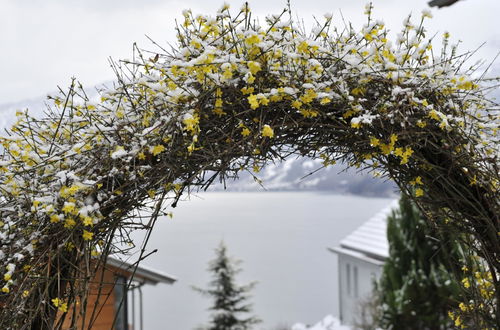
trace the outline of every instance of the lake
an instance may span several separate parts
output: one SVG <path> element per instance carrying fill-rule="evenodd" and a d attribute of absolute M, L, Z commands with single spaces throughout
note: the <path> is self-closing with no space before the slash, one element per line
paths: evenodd
<path fill-rule="evenodd" d="M 211 274 L 206 271 L 209 261 L 215 257 L 214 250 L 222 239 L 226 243 L 229 254 L 242 261 L 242 271 L 237 277 L 238 283 L 245 284 L 251 281 L 259 281 L 252 293 L 253 313 L 264 321 L 256 329 L 274 330 L 278 325 L 291 325 L 297 322 L 313 324 L 329 314 L 338 315 L 337 289 L 338 285 L 336 255 L 327 251 L 327 247 L 335 246 L 344 237 L 373 215 L 390 203 L 391 199 L 348 196 L 310 192 L 211 192 L 192 196 L 190 201 L 180 202 L 174 213 L 173 220 L 167 217 L 159 219 L 148 245 L 148 252 L 158 248 L 158 252 L 148 257 L 142 264 L 175 276 L 179 280 L 173 285 L 162 284 L 143 287 L 144 303 L 144 329 L 176 330 L 193 329 L 208 322 L 210 299 L 202 296 L 191 289 L 193 285 L 206 288 Z M 141 234 L 133 236 L 139 241 Z"/>

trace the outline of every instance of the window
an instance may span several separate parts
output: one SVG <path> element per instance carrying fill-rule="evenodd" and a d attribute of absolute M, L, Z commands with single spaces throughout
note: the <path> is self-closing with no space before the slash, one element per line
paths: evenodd
<path fill-rule="evenodd" d="M 353 269 L 353 273 L 354 291 L 354 295 L 357 299 L 358 295 L 358 270 L 357 266 L 354 266 Z"/>
<path fill-rule="evenodd" d="M 116 280 L 114 289 L 115 295 L 115 307 L 116 317 L 114 330 L 125 330 L 128 328 L 127 319 L 127 279 L 122 276 L 116 276 Z"/>
<path fill-rule="evenodd" d="M 351 293 L 351 268 L 349 263 L 347 263 L 346 266 L 346 279 L 347 293 L 350 297 Z"/>

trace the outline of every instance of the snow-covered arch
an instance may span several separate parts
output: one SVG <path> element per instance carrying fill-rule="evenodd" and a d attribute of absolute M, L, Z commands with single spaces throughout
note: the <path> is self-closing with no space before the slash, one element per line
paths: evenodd
<path fill-rule="evenodd" d="M 92 260 L 116 251 L 118 240 L 127 240 L 126 232 L 137 226 L 151 228 L 157 216 L 169 202 L 174 205 L 182 193 L 207 187 L 215 180 L 236 177 L 241 170 L 256 171 L 267 163 L 295 155 L 321 158 L 326 167 L 339 160 L 389 177 L 424 210 L 429 219 L 439 227 L 472 234 L 476 243 L 472 246 L 487 264 L 491 284 L 483 301 L 491 303 L 498 298 L 500 259 L 499 225 L 498 120 L 497 105 L 485 98 L 488 81 L 470 78 L 474 68 L 464 69 L 466 55 L 458 57 L 445 34 L 442 55 L 435 56 L 422 24 L 415 25 L 408 19 L 398 39 L 391 43 L 382 23 L 371 19 L 371 7 L 367 7 L 368 21 L 361 31 L 334 28 L 329 15 L 308 36 L 299 30 L 287 12 L 266 17 L 264 26 L 252 19 L 250 10 L 245 6 L 234 17 L 225 6 L 214 16 L 194 16 L 189 10 L 183 13 L 184 21 L 178 27 L 178 45 L 174 49 L 151 53 L 136 49 L 132 59 L 115 64 L 117 79 L 115 86 L 101 90 L 99 100 L 90 100 L 75 81 L 67 91 L 52 97 L 53 107 L 45 119 L 37 119 L 20 112 L 17 122 L 2 141 L 0 218 L 1 326 L 9 329 L 30 323 L 33 328 L 52 328 L 57 310 L 61 313 L 77 299 L 85 299 L 87 280 L 94 270 Z M 153 210 L 149 221 L 137 221 L 137 210 L 146 208 Z M 73 312 L 83 311 L 86 305 L 82 302 Z"/>

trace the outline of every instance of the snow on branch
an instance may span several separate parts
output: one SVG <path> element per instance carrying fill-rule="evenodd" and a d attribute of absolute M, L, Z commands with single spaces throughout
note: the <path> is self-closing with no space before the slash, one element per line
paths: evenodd
<path fill-rule="evenodd" d="M 114 86 L 102 89 L 97 100 L 90 99 L 78 83 L 73 82 L 69 89 L 51 97 L 52 106 L 45 118 L 33 118 L 19 111 L 17 122 L 1 140 L 3 153 L 0 163 L 0 252 L 1 324 L 3 328 L 15 328 L 22 324 L 62 326 L 66 314 L 85 313 L 85 303 L 71 308 L 76 300 L 85 301 L 89 281 L 98 265 L 110 253 L 124 252 L 130 230 L 141 228 L 150 229 L 167 205 L 175 206 L 182 193 L 206 188 L 215 181 L 236 178 L 241 171 L 257 171 L 266 164 L 295 154 L 322 159 L 326 167 L 340 160 L 393 179 L 405 193 L 412 196 L 435 224 L 471 233 L 478 243 L 473 247 L 489 266 L 496 289 L 500 270 L 498 140 L 498 106 L 484 95 L 493 83 L 483 78 L 472 78 L 477 66 L 465 66 L 469 54 L 458 55 L 445 34 L 441 54 L 435 54 L 423 24 L 428 14 L 424 12 L 418 24 L 407 19 L 396 40 L 390 41 L 383 22 L 371 19 L 372 5 L 367 5 L 367 22 L 359 32 L 348 26 L 336 26 L 329 14 L 308 34 L 302 33 L 288 11 L 266 17 L 261 25 L 245 4 L 235 15 L 225 6 L 214 15 L 193 15 L 188 9 L 177 27 L 177 43 L 172 49 L 150 52 L 135 48 L 133 59 L 112 64 L 118 76 Z M 140 217 L 149 209 L 149 218 Z"/>

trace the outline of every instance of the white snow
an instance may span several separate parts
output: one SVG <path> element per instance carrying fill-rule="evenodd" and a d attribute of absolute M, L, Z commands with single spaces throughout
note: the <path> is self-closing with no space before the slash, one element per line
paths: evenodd
<path fill-rule="evenodd" d="M 351 330 L 351 327 L 344 325 L 341 324 L 339 320 L 331 315 L 327 315 L 323 320 L 314 325 L 309 327 L 303 324 L 299 323 L 296 324 L 292 326 L 291 330 Z"/>
<path fill-rule="evenodd" d="M 111 154 L 111 158 L 114 159 L 122 158 L 128 154 L 127 151 L 125 151 L 123 147 L 119 147 Z"/>

